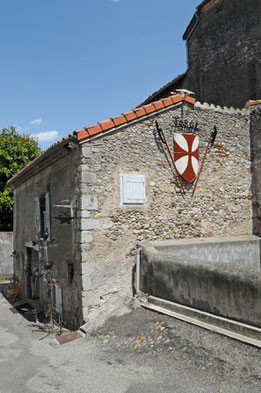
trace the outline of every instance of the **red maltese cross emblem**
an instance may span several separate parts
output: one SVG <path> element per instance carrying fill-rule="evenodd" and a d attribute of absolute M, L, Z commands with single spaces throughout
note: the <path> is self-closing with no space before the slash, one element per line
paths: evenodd
<path fill-rule="evenodd" d="M 176 169 L 181 176 L 189 183 L 192 183 L 197 175 L 199 167 L 199 138 L 197 135 L 189 134 L 176 134 L 174 137 L 174 158 Z"/>

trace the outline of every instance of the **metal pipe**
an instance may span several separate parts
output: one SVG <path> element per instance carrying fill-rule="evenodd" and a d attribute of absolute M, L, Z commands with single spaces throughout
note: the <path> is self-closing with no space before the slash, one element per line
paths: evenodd
<path fill-rule="evenodd" d="M 136 255 L 136 292 L 138 296 L 140 292 L 140 266 L 141 252 L 142 248 L 138 247 L 137 246 Z"/>
<path fill-rule="evenodd" d="M 159 136 L 162 143 L 166 145 L 169 155 L 173 164 L 174 168 L 176 172 L 177 173 L 175 173 L 178 178 L 180 185 L 180 187 L 184 194 L 185 196 L 185 190 L 180 176 L 178 171 L 176 167 L 175 161 L 173 157 L 168 144 L 165 136 L 162 129 L 160 128 L 159 128 L 157 120 L 155 120 L 155 126 Z"/>
<path fill-rule="evenodd" d="M 196 181 L 194 185 L 193 192 L 192 191 L 192 196 L 193 196 L 196 190 L 198 181 L 201 173 L 202 171 L 203 166 L 208 150 L 210 145 L 213 145 L 217 134 L 217 128 L 218 127 L 214 126 L 214 130 L 211 134 L 210 138 L 209 138 L 207 146 L 205 152 L 201 165 Z"/>

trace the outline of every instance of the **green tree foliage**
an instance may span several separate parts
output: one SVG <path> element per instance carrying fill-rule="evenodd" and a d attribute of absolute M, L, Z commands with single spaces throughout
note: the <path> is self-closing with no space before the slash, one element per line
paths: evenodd
<path fill-rule="evenodd" d="M 38 145 L 38 141 L 29 135 L 20 135 L 13 126 L 6 129 L 5 127 L 0 133 L 0 231 L 12 231 L 13 227 L 13 196 L 10 188 L 5 188 L 7 181 L 23 168 L 26 165 L 40 154 L 41 150 Z"/>

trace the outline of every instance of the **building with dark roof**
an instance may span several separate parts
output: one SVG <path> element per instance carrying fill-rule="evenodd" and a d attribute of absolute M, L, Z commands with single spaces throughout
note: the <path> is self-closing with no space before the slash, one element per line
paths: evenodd
<path fill-rule="evenodd" d="M 187 58 L 188 68 L 186 73 L 174 79 L 147 98 L 142 104 L 146 104 L 150 102 L 167 96 L 178 88 L 184 88 L 194 91 L 198 101 L 212 103 L 216 105 L 242 108 L 249 99 L 258 100 L 261 96 L 261 0 L 204 0 L 197 8 L 183 36 L 187 47 Z"/>

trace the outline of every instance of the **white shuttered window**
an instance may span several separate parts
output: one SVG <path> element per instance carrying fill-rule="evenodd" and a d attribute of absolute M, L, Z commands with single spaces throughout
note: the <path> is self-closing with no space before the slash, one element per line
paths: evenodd
<path fill-rule="evenodd" d="M 120 174 L 121 188 L 121 205 L 144 205 L 145 203 L 145 175 L 137 174 Z"/>
<path fill-rule="evenodd" d="M 47 236 L 46 239 L 50 240 L 51 231 L 50 220 L 50 195 L 47 191 L 47 193 L 41 194 L 41 195 L 34 198 L 35 210 L 35 222 L 36 236 L 40 238 Z"/>

